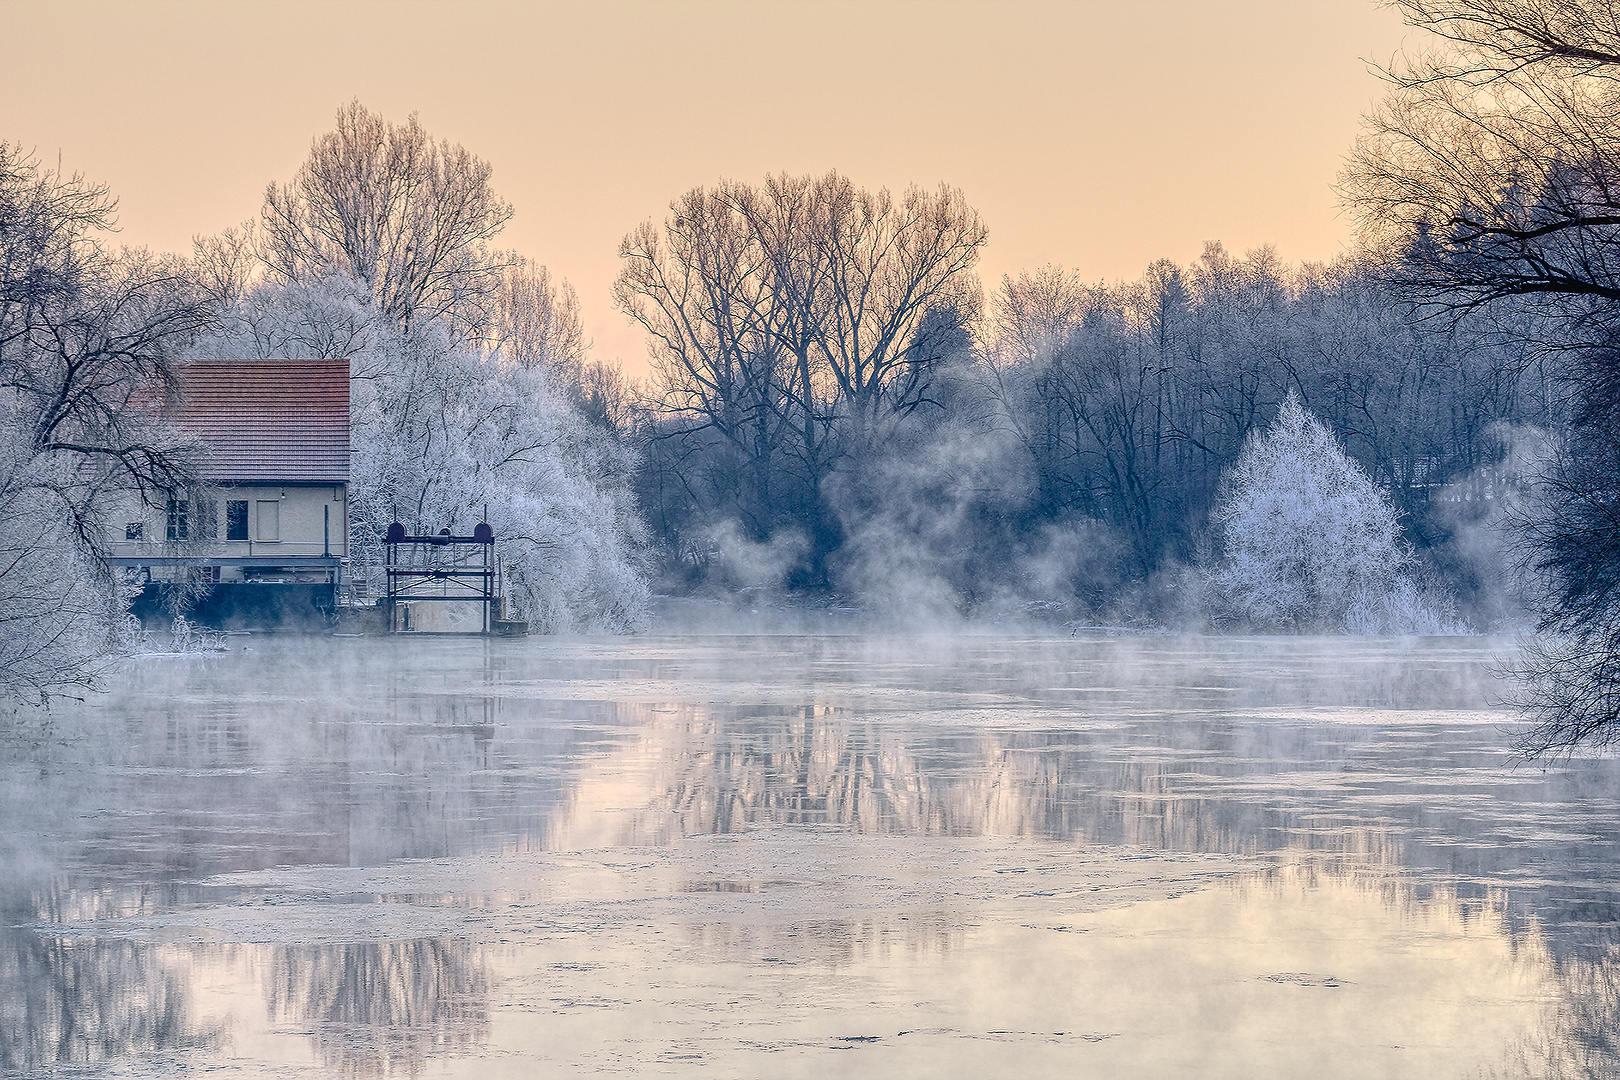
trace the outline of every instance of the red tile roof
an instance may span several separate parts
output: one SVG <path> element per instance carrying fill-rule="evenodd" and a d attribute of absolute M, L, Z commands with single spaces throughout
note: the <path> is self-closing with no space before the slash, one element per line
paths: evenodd
<path fill-rule="evenodd" d="M 218 483 L 345 483 L 349 476 L 349 362 L 345 360 L 237 360 L 190 360 L 179 367 L 182 401 L 170 417 L 177 427 L 199 439 L 209 450 L 202 466 L 202 479 Z"/>

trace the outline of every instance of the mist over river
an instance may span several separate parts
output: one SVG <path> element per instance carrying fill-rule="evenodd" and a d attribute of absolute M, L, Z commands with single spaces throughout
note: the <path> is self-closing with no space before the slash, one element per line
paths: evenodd
<path fill-rule="evenodd" d="M 1511 646 L 1502 640 L 832 635 L 592 638 L 235 638 L 227 654 L 131 659 L 99 698 L 16 724 L 0 742 L 0 1075 L 371 1077 L 713 1076 L 1552 1077 L 1620 1074 L 1620 763 L 1600 757 L 1527 765 L 1507 749 L 1516 724 L 1489 669 Z"/>

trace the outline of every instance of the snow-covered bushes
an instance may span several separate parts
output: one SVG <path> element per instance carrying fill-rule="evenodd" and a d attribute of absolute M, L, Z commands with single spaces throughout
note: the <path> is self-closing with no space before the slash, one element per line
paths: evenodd
<path fill-rule="evenodd" d="M 1415 560 L 1403 537 L 1397 511 L 1370 477 L 1345 453 L 1332 434 L 1290 394 L 1269 430 L 1254 433 L 1224 478 L 1212 519 L 1222 557 L 1210 576 L 1210 593 L 1218 620 L 1261 630 L 1352 632 L 1365 634 L 1445 632 L 1446 622 L 1421 593 L 1409 573 Z"/>
<path fill-rule="evenodd" d="M 72 495 L 79 481 L 80 463 L 72 458 L 35 455 L 26 430 L 20 431 L 16 411 L 0 405 L 0 698 L 41 702 L 56 694 L 74 692 L 91 684 L 118 635 L 125 597 L 74 527 Z"/>

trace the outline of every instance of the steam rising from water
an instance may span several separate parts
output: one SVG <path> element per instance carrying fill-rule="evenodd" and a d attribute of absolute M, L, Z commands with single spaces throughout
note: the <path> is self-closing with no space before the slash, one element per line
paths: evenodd
<path fill-rule="evenodd" d="M 97 1016 L 105 1068 L 229 1067 L 352 1076 L 487 1073 L 489 1059 L 538 1070 L 819 1074 L 851 1067 L 875 1072 L 1176 1075 L 1191 1067 L 1277 1074 L 1379 1068 L 1443 1076 L 1561 1061 L 1603 1024 L 1620 943 L 1603 918 L 1619 897 L 1614 763 L 1588 760 L 1543 772 L 1514 768 L 1490 696 L 1489 649 L 1467 641 L 1018 637 L 823 636 L 496 641 L 252 639 L 250 652 L 142 660 L 116 697 L 58 717 L 50 739 L 4 747 L 5 925 L 0 931 L 0 1026 L 9 1068 L 38 1071 L 69 1062 L 45 1014 Z"/>

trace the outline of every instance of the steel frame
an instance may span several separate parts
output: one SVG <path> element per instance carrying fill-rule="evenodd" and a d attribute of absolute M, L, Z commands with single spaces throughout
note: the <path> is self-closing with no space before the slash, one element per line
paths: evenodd
<path fill-rule="evenodd" d="M 409 536 L 400 522 L 391 523 L 385 537 L 386 620 L 390 632 L 401 632 L 396 615 L 399 603 L 410 601 L 473 601 L 482 604 L 482 634 L 490 635 L 497 590 L 493 529 L 487 522 L 478 523 L 471 536 L 454 536 L 447 528 L 435 535 Z M 433 594 L 424 590 L 436 587 L 439 591 Z"/>

